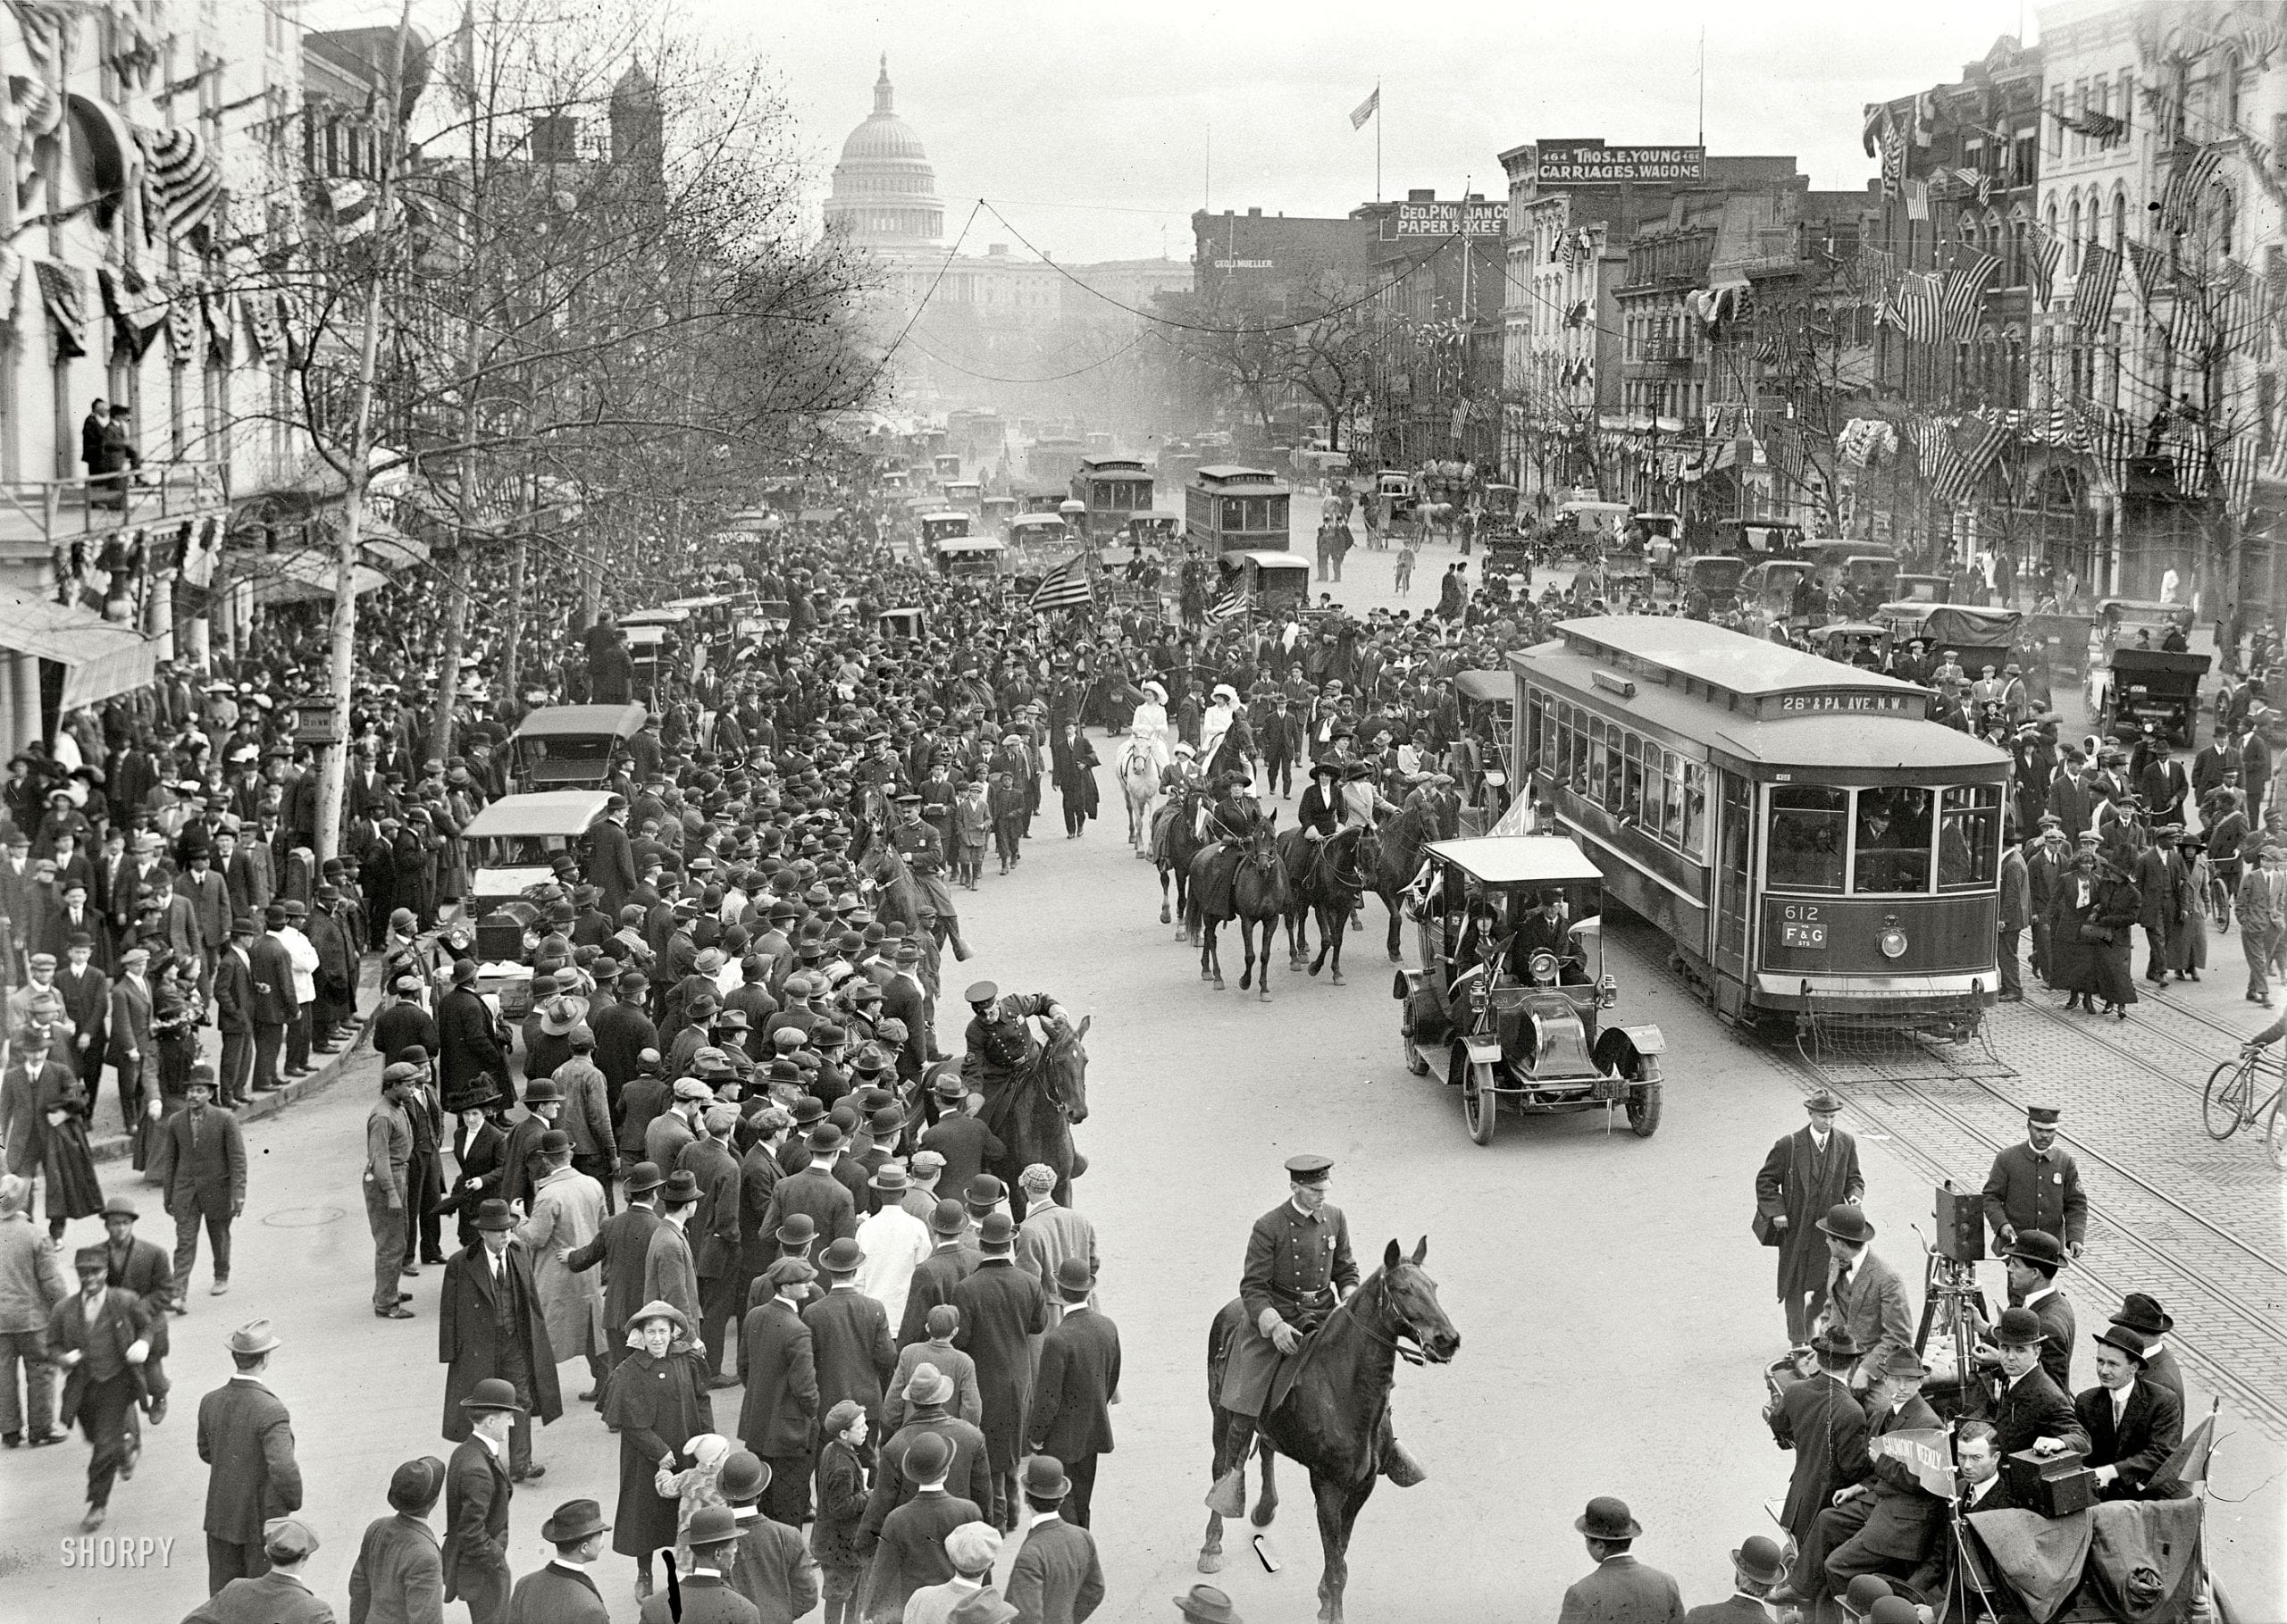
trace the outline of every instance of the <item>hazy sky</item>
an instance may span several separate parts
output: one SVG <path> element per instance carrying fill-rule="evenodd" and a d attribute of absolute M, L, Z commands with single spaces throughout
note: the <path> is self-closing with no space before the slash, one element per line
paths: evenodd
<path fill-rule="evenodd" d="M 1375 195 L 1375 125 L 1353 132 L 1346 115 L 1381 83 L 1384 195 L 1420 187 L 1504 195 L 1498 151 L 1542 138 L 1596 136 L 1615 144 L 1687 144 L 1696 138 L 1700 29 L 1706 31 L 1706 144 L 1717 153 L 1794 154 L 1818 188 L 1856 188 L 1873 172 L 1859 147 L 1862 105 L 1947 80 L 2034 15 L 2016 0 L 1924 0 L 1879 5 L 1844 0 L 1630 0 L 1629 4 L 1357 0 L 679 0 L 701 26 L 761 50 L 779 70 L 822 188 L 842 139 L 869 112 L 878 54 L 888 51 L 899 111 L 920 135 L 936 171 L 951 239 L 980 196 L 996 204 L 1030 240 L 1066 261 L 1188 254 L 1186 215 L 1206 197 L 1212 126 L 1211 206 L 1336 215 Z M 379 4 L 320 0 L 310 21 L 378 20 Z M 968 239 L 973 249 L 1009 235 L 983 213 Z M 422 14 L 440 4 L 457 17 L 459 0 L 420 0 Z"/>

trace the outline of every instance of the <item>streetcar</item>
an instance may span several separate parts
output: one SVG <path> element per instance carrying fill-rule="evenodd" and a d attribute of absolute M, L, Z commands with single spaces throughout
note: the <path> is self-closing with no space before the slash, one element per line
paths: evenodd
<path fill-rule="evenodd" d="M 1211 557 L 1227 551 L 1255 550 L 1284 553 L 1291 545 L 1291 488 L 1269 471 L 1230 465 L 1211 465 L 1197 469 L 1185 490 L 1185 540 L 1194 550 Z"/>
<path fill-rule="evenodd" d="M 1510 657 L 1520 700 L 1517 774 L 1599 865 L 1611 894 L 1671 939 L 1677 959 L 1722 1017 L 1743 1025 L 1792 1015 L 1799 1034 L 1831 1020 L 1960 1041 L 1974 1036 L 1996 992 L 1996 923 L 2007 754 L 1968 734 L 1929 721 L 1929 690 L 1721 628 L 1677 617 L 1613 616 L 1562 622 L 1553 640 Z"/>
<path fill-rule="evenodd" d="M 1144 463 L 1137 459 L 1106 456 L 1085 456 L 1071 481 L 1071 498 L 1082 505 L 1085 533 L 1100 546 L 1122 533 L 1133 515 L 1152 510 L 1153 479 Z"/>

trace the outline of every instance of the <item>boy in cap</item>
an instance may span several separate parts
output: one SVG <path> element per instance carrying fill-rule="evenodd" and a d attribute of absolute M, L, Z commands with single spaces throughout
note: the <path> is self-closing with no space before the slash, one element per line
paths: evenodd
<path fill-rule="evenodd" d="M 441 1558 L 437 1536 L 426 1520 L 441 1494 L 446 1476 L 445 1463 L 432 1456 L 402 1462 L 392 1473 L 387 1494 L 390 1514 L 373 1520 L 364 1531 L 348 1583 L 353 1617 L 415 1620 L 423 1616 L 419 1608 L 440 1609 L 442 1586 Z"/>
<path fill-rule="evenodd" d="M 866 1478 L 859 1453 L 865 1444 L 869 1424 L 862 1406 L 845 1399 L 825 1414 L 815 1476 L 817 1496 L 810 1547 L 819 1564 L 825 1624 L 852 1624 L 861 1618 L 855 1603 L 867 1571 L 860 1531 L 867 1507 Z"/>

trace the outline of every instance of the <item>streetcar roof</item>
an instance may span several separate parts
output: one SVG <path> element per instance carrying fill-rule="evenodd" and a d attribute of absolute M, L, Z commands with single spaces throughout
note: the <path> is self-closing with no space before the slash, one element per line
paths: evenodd
<path fill-rule="evenodd" d="M 1514 695 L 1513 678 L 1510 672 L 1476 669 L 1459 672 L 1453 679 L 1455 691 L 1474 700 L 1511 699 Z"/>
<path fill-rule="evenodd" d="M 1427 850 L 1439 859 L 1453 864 L 1476 880 L 1487 885 L 1526 884 L 1540 885 L 1599 882 L 1602 873 L 1569 837 L 1547 835 L 1495 836 L 1452 840 L 1431 843 Z"/>

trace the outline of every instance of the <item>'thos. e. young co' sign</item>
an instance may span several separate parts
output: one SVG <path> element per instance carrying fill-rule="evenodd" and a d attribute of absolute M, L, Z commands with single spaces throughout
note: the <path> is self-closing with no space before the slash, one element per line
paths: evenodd
<path fill-rule="evenodd" d="M 1542 145 L 1537 148 L 1536 172 L 1537 184 L 1544 188 L 1568 185 L 1592 185 L 1651 181 L 1695 182 L 1704 180 L 1705 148 L 1699 146 L 1621 146 Z"/>

